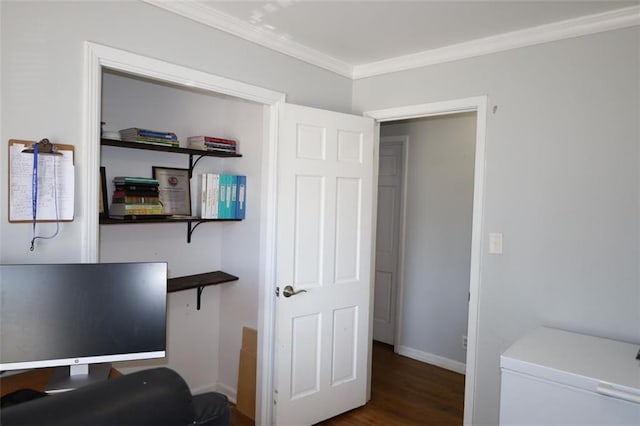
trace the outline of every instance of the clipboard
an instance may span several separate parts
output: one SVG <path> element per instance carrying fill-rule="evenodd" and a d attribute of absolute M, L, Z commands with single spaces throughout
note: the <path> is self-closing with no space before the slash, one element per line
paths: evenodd
<path fill-rule="evenodd" d="M 36 222 L 69 222 L 74 220 L 74 194 L 75 190 L 74 149 L 73 145 L 44 143 L 39 141 L 38 164 L 38 183 L 37 210 Z M 8 143 L 9 156 L 8 181 L 8 207 L 9 213 L 8 218 L 10 223 L 33 222 L 33 211 L 32 200 L 34 155 L 33 150 L 35 141 L 10 139 Z"/>

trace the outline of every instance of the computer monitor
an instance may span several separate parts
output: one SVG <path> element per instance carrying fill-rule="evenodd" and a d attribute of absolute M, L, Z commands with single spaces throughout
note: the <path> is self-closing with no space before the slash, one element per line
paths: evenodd
<path fill-rule="evenodd" d="M 167 262 L 143 263 L 26 264 L 0 265 L 0 370 L 17 370 L 47 367 L 59 367 L 46 390 L 50 392 L 69 390 L 107 377 L 113 362 L 166 357 L 166 312 Z"/>

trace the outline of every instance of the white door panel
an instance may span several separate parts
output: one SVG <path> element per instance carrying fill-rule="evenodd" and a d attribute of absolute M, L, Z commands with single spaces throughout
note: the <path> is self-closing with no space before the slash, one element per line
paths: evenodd
<path fill-rule="evenodd" d="M 398 262 L 401 219 L 402 188 L 404 168 L 404 154 L 402 142 L 390 142 L 382 141 L 379 156 L 378 191 L 376 246 L 376 262 L 373 322 L 373 339 L 389 344 L 394 344 L 395 338 L 396 297 L 398 284 L 399 270 Z"/>
<path fill-rule="evenodd" d="M 371 289 L 371 265 L 373 178 L 373 123 L 371 119 L 285 104 L 280 111 L 278 155 L 277 262 L 276 268 L 279 291 L 276 308 L 275 401 L 275 423 L 279 425 L 298 425 L 313 424 L 366 403 L 369 302 Z M 282 290 L 288 285 L 302 292 L 286 298 Z"/>

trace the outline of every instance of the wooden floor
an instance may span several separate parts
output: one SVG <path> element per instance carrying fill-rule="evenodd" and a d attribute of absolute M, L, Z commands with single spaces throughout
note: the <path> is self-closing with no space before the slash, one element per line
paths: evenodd
<path fill-rule="evenodd" d="M 391 345 L 373 342 L 372 399 L 364 406 L 353 410 L 318 424 L 322 426 L 409 426 L 418 425 L 422 426 L 435 425 L 441 426 L 462 425 L 463 417 L 464 385 L 464 375 L 453 372 L 395 354 Z M 254 425 L 252 421 L 236 411 L 232 409 L 231 426 L 247 426 Z"/>

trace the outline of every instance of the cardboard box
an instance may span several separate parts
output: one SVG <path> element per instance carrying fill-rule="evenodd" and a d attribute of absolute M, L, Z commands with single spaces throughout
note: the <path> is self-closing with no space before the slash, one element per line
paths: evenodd
<path fill-rule="evenodd" d="M 238 379 L 236 408 L 241 413 L 255 421 L 256 387 L 257 355 L 257 330 L 243 326 L 242 341 L 242 346 L 240 352 Z"/>
<path fill-rule="evenodd" d="M 255 329 L 247 327 L 243 327 L 242 340 L 242 344 L 241 349 L 245 350 L 251 354 L 257 355 L 257 332 Z"/>

